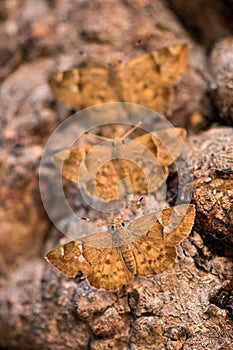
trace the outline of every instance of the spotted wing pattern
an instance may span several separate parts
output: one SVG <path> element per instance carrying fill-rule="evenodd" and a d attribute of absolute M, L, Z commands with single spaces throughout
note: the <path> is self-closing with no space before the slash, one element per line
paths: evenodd
<path fill-rule="evenodd" d="M 62 72 L 54 73 L 51 77 L 49 81 L 50 86 L 57 99 L 73 107 L 84 108 L 102 103 L 124 101 L 144 105 L 157 111 L 161 112 L 166 104 L 170 99 L 172 95 L 172 88 L 181 78 L 186 68 L 188 52 L 187 42 L 180 42 L 161 47 L 156 50 L 146 53 L 141 54 L 131 59 L 124 65 L 115 62 L 110 64 L 108 68 L 101 66 L 85 66 Z"/>
<path fill-rule="evenodd" d="M 134 278 L 133 274 L 129 271 L 124 262 L 121 254 L 118 248 L 105 248 L 99 260 L 98 264 L 93 269 L 91 274 L 87 278 L 90 284 L 91 285 L 98 289 L 103 288 L 107 290 L 115 290 L 119 289 L 123 285 L 128 283 Z"/>
<path fill-rule="evenodd" d="M 176 207 L 167 209 L 141 217 L 128 226 L 128 231 L 131 233 L 134 229 L 135 239 L 131 243 L 127 242 L 121 246 L 111 246 L 113 236 L 107 232 L 94 233 L 82 239 L 70 242 L 54 249 L 46 255 L 47 260 L 49 261 L 62 272 L 71 277 L 82 274 L 82 277 L 87 279 L 90 285 L 98 289 L 103 288 L 107 290 L 117 290 L 123 285 L 129 283 L 133 278 L 133 273 L 130 267 L 136 266 L 136 273 L 141 276 L 153 275 L 161 273 L 164 271 L 175 261 L 177 254 L 175 245 L 181 242 L 190 232 L 194 223 L 195 209 L 193 205 L 181 205 Z M 135 259 L 133 264 L 131 259 Z"/>
<path fill-rule="evenodd" d="M 118 101 L 119 98 L 113 86 L 109 82 L 108 76 L 108 72 L 107 68 L 99 66 L 88 66 L 84 67 L 76 68 L 75 69 L 62 72 L 53 73 L 49 81 L 50 86 L 53 92 L 58 100 L 69 105 L 73 107 L 80 108 L 84 108 L 102 103 Z"/>
<path fill-rule="evenodd" d="M 171 208 L 165 209 L 159 212 L 150 214 L 142 217 L 134 221 L 128 228 L 130 231 L 134 231 L 134 235 L 142 233 L 143 227 L 143 223 L 146 233 L 132 243 L 132 247 L 137 265 L 137 273 L 140 275 L 145 275 L 161 273 L 167 269 L 171 263 L 175 261 L 177 254 L 175 245 L 181 243 L 184 238 L 188 236 L 194 223 L 195 213 L 195 207 L 192 205 L 185 204 Z"/>
<path fill-rule="evenodd" d="M 86 278 L 90 284 L 92 286 L 98 289 L 102 288 L 108 290 L 116 290 L 133 279 L 133 274 L 128 269 L 125 264 L 119 249 L 115 247 L 107 248 L 97 248 L 93 246 L 95 243 L 93 239 L 89 239 L 89 245 L 92 241 L 92 246 L 85 244 L 81 241 L 73 241 L 56 248 L 52 250 L 46 255 L 46 259 L 56 267 L 60 271 L 70 277 L 74 277 L 80 274 L 82 278 Z M 93 236 L 98 237 L 98 233 Z"/>
<path fill-rule="evenodd" d="M 114 148 L 106 145 L 88 146 L 83 146 L 61 151 L 54 155 L 54 163 L 60 170 L 65 178 L 75 182 L 82 182 L 85 189 L 90 196 L 99 198 L 108 201 L 114 200 L 129 193 L 139 194 L 141 195 L 156 191 L 166 180 L 168 176 L 168 166 L 178 157 L 182 150 L 183 144 L 181 140 L 185 138 L 185 133 L 184 129 L 171 129 L 173 128 L 146 134 L 136 138 L 127 145 L 129 156 L 125 159 L 121 158 L 113 159 Z M 120 180 L 127 180 L 132 186 L 128 186 L 125 182 L 120 184 Z M 163 140 L 165 140 L 165 144 L 168 148 L 164 147 Z M 147 157 L 150 150 L 151 157 Z M 137 147 L 138 142 L 142 147 Z M 82 164 L 82 168 L 80 170 L 80 164 Z M 119 183 L 120 187 L 117 187 Z"/>

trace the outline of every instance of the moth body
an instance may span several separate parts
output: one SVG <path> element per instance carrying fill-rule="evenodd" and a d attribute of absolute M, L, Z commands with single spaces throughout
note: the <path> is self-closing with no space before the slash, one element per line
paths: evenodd
<path fill-rule="evenodd" d="M 120 252 L 127 267 L 131 273 L 136 274 L 137 272 L 137 268 L 135 258 L 133 253 L 129 245 L 124 245 L 120 247 L 119 248 Z"/>
<path fill-rule="evenodd" d="M 118 246 L 118 248 L 120 252 L 124 262 L 126 266 L 131 273 L 135 274 L 137 273 L 137 269 L 136 262 L 133 252 L 129 244 L 124 244 L 126 240 L 129 233 L 129 232 L 125 227 L 124 222 L 123 222 L 119 219 L 115 219 L 112 226 L 113 230 L 113 244 Z"/>

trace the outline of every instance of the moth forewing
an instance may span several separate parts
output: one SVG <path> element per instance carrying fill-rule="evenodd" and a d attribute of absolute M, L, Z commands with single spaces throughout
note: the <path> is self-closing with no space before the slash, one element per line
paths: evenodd
<path fill-rule="evenodd" d="M 158 162 L 164 166 L 168 166 L 175 162 L 175 161 L 180 155 L 184 149 L 185 145 L 184 142 L 186 138 L 186 133 L 185 129 L 181 128 L 169 128 L 167 129 L 160 130 L 152 133 L 152 139 L 157 150 L 156 155 Z"/>
<path fill-rule="evenodd" d="M 81 103 L 81 92 L 79 88 L 80 80 L 80 69 L 75 68 L 75 69 L 62 72 L 57 72 L 53 73 L 49 80 L 49 84 L 52 91 L 58 100 L 71 106 L 79 106 Z"/>
<path fill-rule="evenodd" d="M 154 240 L 159 244 L 163 243 L 169 245 L 169 244 L 173 245 L 178 244 L 191 232 L 192 227 L 194 223 L 195 213 L 195 206 L 191 204 L 185 204 L 170 208 L 169 208 L 146 215 L 143 216 L 135 220 L 128 226 L 128 230 L 130 231 L 130 235 L 136 239 L 144 236 Z"/>
<path fill-rule="evenodd" d="M 74 277 L 78 275 L 79 272 L 83 272 L 82 273 L 83 278 L 87 277 L 91 270 L 91 265 L 86 259 L 83 254 L 82 248 L 82 242 L 78 241 L 71 241 L 71 242 L 55 248 L 47 253 L 45 257 L 47 261 L 54 265 L 58 270 L 70 277 Z"/>
<path fill-rule="evenodd" d="M 160 213 L 160 211 L 158 212 L 154 212 L 150 214 L 142 216 L 133 221 L 128 227 L 128 231 L 129 230 L 131 235 L 136 239 L 148 233 L 153 226 L 156 233 L 158 238 L 160 237 L 162 240 L 162 231 L 163 227 L 162 226 L 157 219 Z"/>
<path fill-rule="evenodd" d="M 185 204 L 174 207 L 172 211 L 168 209 L 165 209 L 162 214 L 162 218 L 164 227 L 163 231 L 164 241 L 167 244 L 175 245 L 181 243 L 190 233 L 194 224 L 195 214 L 195 206 L 191 204 L 187 205 L 188 204 Z"/>
<path fill-rule="evenodd" d="M 169 85 L 177 83 L 181 78 L 186 70 L 188 58 L 188 42 L 178 42 L 173 44 L 162 47 L 157 50 L 152 51 L 153 58 L 159 67 L 162 67 L 161 71 L 161 80 L 165 83 Z"/>
<path fill-rule="evenodd" d="M 53 161 L 57 169 L 62 173 L 63 164 L 66 158 L 68 158 L 70 153 L 70 150 L 66 149 L 65 149 L 63 150 L 62 150 L 58 152 L 53 155 Z"/>

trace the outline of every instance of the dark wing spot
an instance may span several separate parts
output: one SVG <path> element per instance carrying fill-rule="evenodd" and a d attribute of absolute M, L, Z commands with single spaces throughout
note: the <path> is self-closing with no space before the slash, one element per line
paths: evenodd
<path fill-rule="evenodd" d="M 78 271 L 77 276 L 76 274 L 75 279 L 77 279 L 77 281 L 81 280 L 82 275 L 83 277 L 83 272 L 82 271 Z"/>

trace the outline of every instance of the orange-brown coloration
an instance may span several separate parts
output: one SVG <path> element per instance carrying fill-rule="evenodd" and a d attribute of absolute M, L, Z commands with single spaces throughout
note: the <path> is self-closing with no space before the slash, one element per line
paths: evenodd
<path fill-rule="evenodd" d="M 129 149 L 129 158 L 133 154 L 134 160 L 120 158 L 104 161 L 104 159 L 111 159 L 114 149 L 107 145 L 87 146 L 73 148 L 69 150 L 64 150 L 59 152 L 54 155 L 54 161 L 56 165 L 61 171 L 63 176 L 68 179 L 75 182 L 82 182 L 85 190 L 90 196 L 97 197 L 107 201 L 114 200 L 119 198 L 119 194 L 123 196 L 130 192 L 131 188 L 128 186 L 129 182 L 132 186 L 134 194 L 145 194 L 156 191 L 165 181 L 168 176 L 168 166 L 173 163 L 183 150 L 184 145 L 183 141 L 186 136 L 185 130 L 181 128 L 171 128 L 148 133 L 134 139 L 126 145 L 126 156 Z M 121 188 L 117 188 L 117 184 L 122 180 L 128 180 L 122 184 Z M 148 154 L 155 157 L 152 165 L 151 159 Z M 83 161 L 84 167 L 80 170 L 80 165 Z M 94 153 L 91 153 L 92 149 Z"/>
<path fill-rule="evenodd" d="M 86 66 L 63 72 L 58 72 L 53 74 L 49 81 L 50 86 L 57 99 L 73 107 L 84 108 L 102 103 L 123 101 L 140 104 L 150 108 L 158 112 L 162 111 L 167 102 L 171 99 L 174 85 L 180 80 L 186 69 L 188 52 L 188 46 L 186 42 L 180 42 L 161 47 L 148 53 L 144 53 L 132 58 L 124 65 L 113 59 L 108 68 L 101 66 Z"/>
<path fill-rule="evenodd" d="M 96 233 L 88 236 L 79 241 L 74 241 L 66 244 L 61 247 L 58 247 L 49 252 L 46 257 L 50 262 L 62 272 L 73 278 L 81 272 L 83 278 L 87 278 L 90 285 L 96 288 L 103 288 L 107 290 L 116 290 L 133 279 L 135 274 L 142 276 L 153 275 L 161 273 L 164 271 L 175 261 L 177 254 L 175 245 L 179 244 L 184 238 L 188 236 L 193 226 L 195 215 L 195 206 L 183 204 L 173 208 L 165 209 L 159 212 L 152 213 L 141 217 L 135 220 L 126 228 L 120 220 L 115 220 L 113 224 L 113 231 Z"/>

